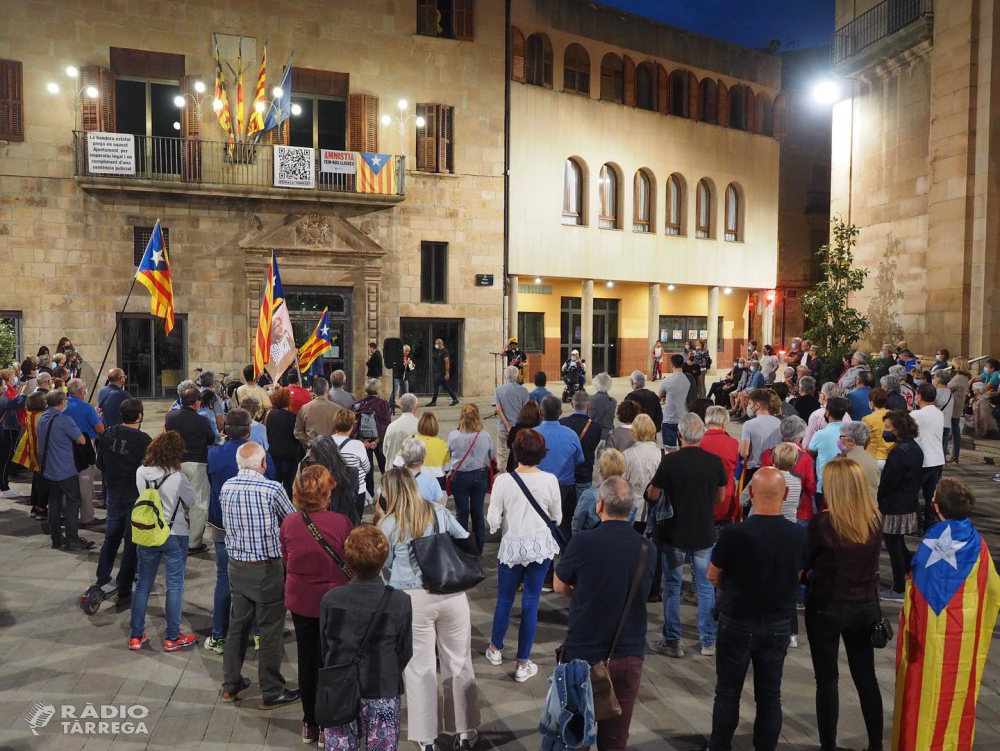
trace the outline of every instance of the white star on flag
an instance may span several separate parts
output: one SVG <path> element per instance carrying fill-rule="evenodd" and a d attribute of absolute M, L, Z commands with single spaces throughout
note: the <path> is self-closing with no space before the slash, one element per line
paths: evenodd
<path fill-rule="evenodd" d="M 381 158 L 379 155 L 375 155 L 372 159 L 372 165 L 377 166 L 381 164 Z"/>
<path fill-rule="evenodd" d="M 162 257 L 163 253 L 159 250 L 157 250 L 152 253 L 152 259 L 154 267 L 159 265 L 162 261 Z"/>
<path fill-rule="evenodd" d="M 323 337 L 325 338 L 327 337 L 329 332 L 329 327 L 325 326 L 320 330 Z"/>
<path fill-rule="evenodd" d="M 957 562 L 955 553 L 966 545 L 969 541 L 956 541 L 952 539 L 952 530 L 949 525 L 940 536 L 934 539 L 923 539 L 922 544 L 930 548 L 931 552 L 928 560 L 926 564 L 927 568 L 942 560 L 946 561 L 952 568 L 957 570 Z"/>

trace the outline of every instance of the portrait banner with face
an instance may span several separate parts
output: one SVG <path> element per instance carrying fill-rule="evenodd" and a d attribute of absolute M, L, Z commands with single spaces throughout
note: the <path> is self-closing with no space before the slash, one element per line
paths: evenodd
<path fill-rule="evenodd" d="M 287 368 L 294 364 L 297 351 L 293 336 L 293 331 L 285 301 L 281 300 L 273 314 L 270 335 L 269 360 L 265 367 L 267 371 L 276 382 Z"/>

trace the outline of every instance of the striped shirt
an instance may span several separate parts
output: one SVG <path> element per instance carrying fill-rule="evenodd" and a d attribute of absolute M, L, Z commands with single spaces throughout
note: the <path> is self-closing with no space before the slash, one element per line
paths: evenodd
<path fill-rule="evenodd" d="M 367 476 L 372 469 L 367 453 L 367 449 L 359 439 L 354 439 L 337 433 L 333 438 L 346 465 L 358 469 L 358 482 L 359 492 L 366 492 L 365 488 Z"/>
<path fill-rule="evenodd" d="M 282 519 L 295 511 L 281 483 L 269 480 L 255 470 L 242 469 L 223 485 L 219 494 L 225 531 L 225 543 L 229 556 L 237 561 L 250 562 L 281 558 L 279 536 Z"/>

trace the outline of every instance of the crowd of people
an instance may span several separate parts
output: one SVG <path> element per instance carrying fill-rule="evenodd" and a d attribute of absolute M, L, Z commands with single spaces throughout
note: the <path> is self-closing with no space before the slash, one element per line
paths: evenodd
<path fill-rule="evenodd" d="M 181 384 L 161 430 L 143 431 L 144 403 L 129 394 L 124 371 L 112 367 L 92 406 L 88 384 L 75 375 L 57 385 L 55 359 L 29 358 L 16 369 L 0 370 L 1 497 L 21 497 L 8 483 L 11 466 L 31 475 L 31 515 L 48 526 L 53 548 L 86 551 L 94 545 L 78 532 L 97 523 L 93 508 L 107 509 L 93 591 L 130 606 L 128 649 L 149 649 L 147 602 L 163 559 L 166 595 L 163 652 L 192 648 L 200 639 L 181 630 L 187 557 L 213 555 L 217 566 L 211 632 L 203 646 L 223 659 L 222 701 L 240 702 L 254 683 L 242 670 L 251 644 L 256 651 L 261 710 L 302 702 L 302 740 L 332 749 L 394 749 L 399 745 L 405 692 L 407 738 L 426 751 L 446 732 L 460 751 L 477 745 L 480 716 L 475 659 L 500 667 L 513 651 L 512 679 L 523 684 L 540 672 L 531 658 L 543 594 L 569 598 L 569 621 L 542 716 L 543 748 L 626 749 L 647 649 L 670 658 L 714 657 L 717 680 L 709 749 L 731 749 L 747 668 L 754 666 L 756 749 L 775 749 L 782 726 L 781 685 L 785 652 L 797 646 L 801 611 L 815 673 L 817 725 L 822 749 L 837 748 L 839 644 L 844 643 L 872 751 L 882 750 L 884 713 L 875 668 L 872 628 L 882 620 L 880 601 L 904 601 L 914 555 L 906 540 L 944 522 L 967 522 L 972 491 L 941 471 L 959 460 L 963 413 L 1000 389 L 998 363 L 972 378 L 967 361 L 942 350 L 928 372 L 904 345 L 885 349 L 873 372 L 864 353 L 855 353 L 829 381 L 815 345 L 795 339 L 782 365 L 774 346 L 755 347 L 706 392 L 707 353 L 699 341 L 684 355 L 653 351 L 653 391 L 640 370 L 631 374 L 631 391 L 619 403 L 606 372 L 593 376 L 593 393 L 573 388 L 569 412 L 538 375 L 529 393 L 517 351 L 494 395 L 496 430 L 489 430 L 476 404 L 463 404 L 456 428 L 443 437 L 438 417 L 395 379 L 390 405 L 376 376 L 367 378 L 356 397 L 341 370 L 302 388 L 294 371 L 273 387 L 260 386 L 248 365 L 243 384 L 227 395 L 209 371 Z M 475 658 L 468 595 L 489 535 L 498 535 L 496 600 L 489 646 Z M 447 587 L 428 549 L 432 544 L 452 551 L 467 579 Z M 297 687 L 285 679 L 283 629 L 290 611 L 297 652 Z M 357 713 L 342 716 L 343 668 L 356 664 Z M 697 643 L 682 638 L 681 602 L 697 606 Z M 518 593 L 521 597 L 516 650 L 505 647 Z M 648 604 L 663 608 L 662 631 L 648 634 Z M 884 542 L 892 574 L 880 588 L 878 563 Z M 612 691 L 618 710 L 607 714 L 599 688 Z M 434 388 L 450 388 L 447 355 Z M 575 692 L 581 681 L 592 682 L 591 704 Z M 734 419 L 744 420 L 739 439 L 727 430 Z M 383 368 L 372 348 L 368 376 Z M 690 565 L 692 586 L 685 592 L 684 565 Z"/>

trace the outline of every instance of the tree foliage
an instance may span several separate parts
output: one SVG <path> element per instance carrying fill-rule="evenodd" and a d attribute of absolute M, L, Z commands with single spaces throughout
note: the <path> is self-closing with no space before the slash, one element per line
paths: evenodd
<path fill-rule="evenodd" d="M 16 351 L 16 333 L 12 322 L 0 319 L 0 368 L 5 368 L 10 366 L 14 363 Z"/>
<path fill-rule="evenodd" d="M 820 265 L 824 273 L 824 280 L 817 284 L 814 290 L 804 295 L 802 299 L 802 310 L 812 327 L 802 335 L 821 348 L 821 354 L 827 366 L 832 366 L 844 353 L 852 350 L 868 328 L 869 324 L 868 318 L 848 304 L 850 294 L 863 290 L 868 273 L 867 269 L 853 267 L 853 251 L 859 232 L 856 226 L 846 224 L 839 217 L 833 220 L 830 244 L 820 247 L 817 252 L 821 259 Z"/>

